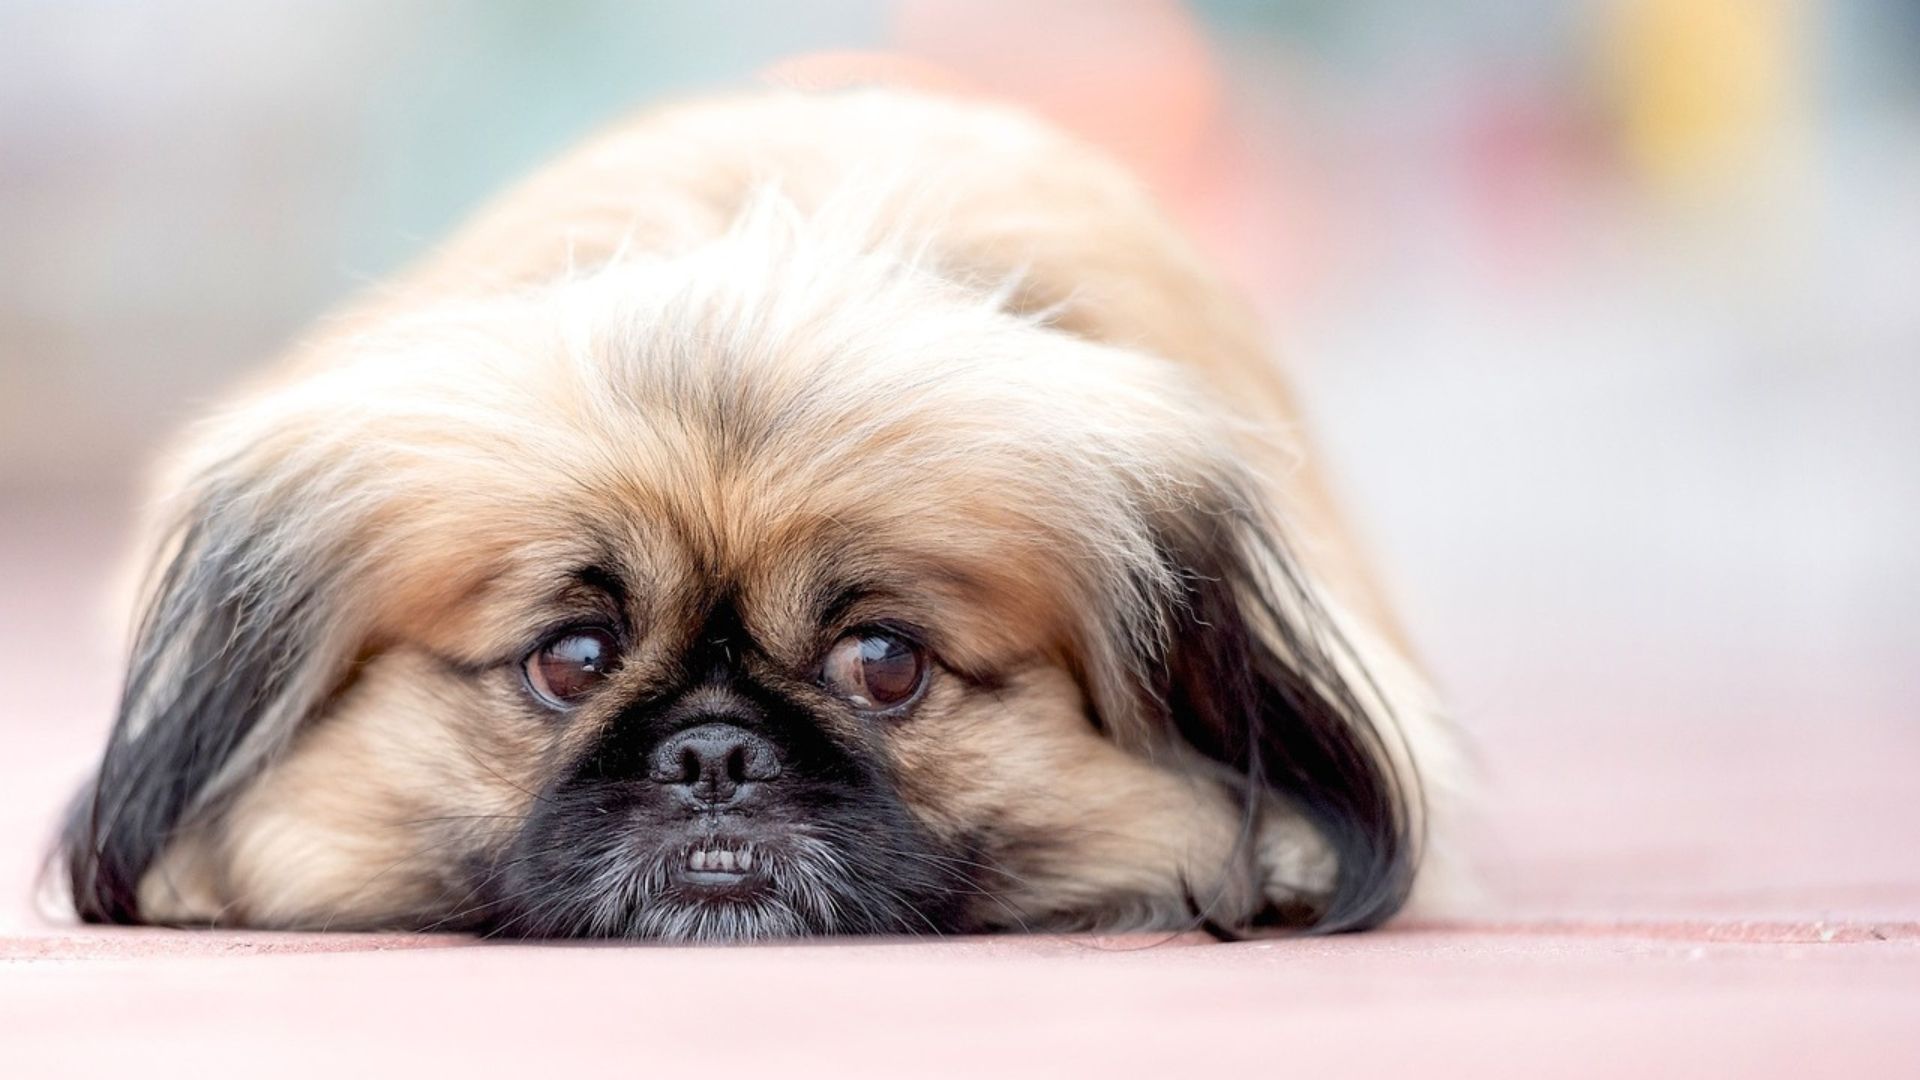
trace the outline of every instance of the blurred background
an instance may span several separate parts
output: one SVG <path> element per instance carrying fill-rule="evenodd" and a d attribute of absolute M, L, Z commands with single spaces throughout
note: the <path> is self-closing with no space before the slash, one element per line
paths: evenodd
<path fill-rule="evenodd" d="M 1482 847 L 1490 893 L 1512 915 L 1874 915 L 1919 884 L 1920 644 L 1920 7 L 1909 0 L 1463 0 L 1421 5 L 1353 0 L 1154 2 L 614 0 L 57 3 L 0 0 L 0 733 L 0 838 L 35 841 L 99 744 L 115 695 L 119 618 L 104 603 L 146 467 L 165 437 L 332 304 L 419 254 L 495 189 L 627 110 L 663 99 L 749 86 L 771 65 L 802 84 L 856 60 L 791 61 L 806 53 L 884 53 L 942 69 L 975 93 L 1025 102 L 1125 157 L 1264 308 L 1336 478 L 1478 750 L 1487 786 Z M 0 892 L 32 872 L 25 850 L 0 860 Z"/>

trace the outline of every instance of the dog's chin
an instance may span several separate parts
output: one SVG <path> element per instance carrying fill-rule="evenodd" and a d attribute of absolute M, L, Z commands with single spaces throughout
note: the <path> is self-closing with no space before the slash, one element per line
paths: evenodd
<path fill-rule="evenodd" d="M 689 829 L 684 836 L 659 839 L 645 846 L 610 845 L 591 850 L 521 852 L 488 875 L 494 881 L 478 928 L 488 936 L 538 938 L 610 938 L 692 942 L 759 940 L 847 934 L 951 932 L 959 927 L 933 921 L 904 894 L 909 885 L 876 880 L 871 871 L 837 843 L 800 831 L 774 836 L 727 829 Z"/>

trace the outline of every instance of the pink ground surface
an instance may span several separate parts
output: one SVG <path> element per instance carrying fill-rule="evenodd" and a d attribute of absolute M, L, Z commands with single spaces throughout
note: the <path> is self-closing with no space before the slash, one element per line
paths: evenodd
<path fill-rule="evenodd" d="M 123 535 L 115 515 L 62 504 L 0 504 L 0 974 L 0 1076 L 332 1074 L 427 1069 L 432 1074 L 739 1072 L 908 1074 L 1283 1075 L 1920 1075 L 1920 737 L 1920 724 L 1894 701 L 1825 684 L 1816 695 L 1599 693 L 1586 675 L 1511 684 L 1469 709 L 1486 783 L 1481 850 L 1488 897 L 1469 915 L 1344 938 L 1215 944 L 1202 939 L 1018 938 L 687 948 L 482 943 L 459 937 L 366 937 L 91 929 L 44 918 L 28 898 L 56 809 L 95 753 L 111 705 L 118 663 L 94 605 Z"/>

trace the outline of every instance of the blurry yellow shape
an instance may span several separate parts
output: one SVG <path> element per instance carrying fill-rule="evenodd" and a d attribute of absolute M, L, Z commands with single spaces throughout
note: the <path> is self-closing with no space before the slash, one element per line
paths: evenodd
<path fill-rule="evenodd" d="M 1628 162 L 1658 186 L 1684 188 L 1724 184 L 1784 134 L 1803 87 L 1802 71 L 1810 50 L 1802 32 L 1806 23 L 1797 0 L 1618 0 L 1607 10 L 1607 25 L 1601 40 L 1603 70 Z"/>

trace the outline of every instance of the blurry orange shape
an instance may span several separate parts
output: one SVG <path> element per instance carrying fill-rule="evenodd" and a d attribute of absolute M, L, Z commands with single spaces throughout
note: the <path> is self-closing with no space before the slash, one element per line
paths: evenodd
<path fill-rule="evenodd" d="M 887 84 L 1015 104 L 1046 118 L 1117 158 L 1145 182 L 1228 275 L 1270 303 L 1303 290 L 1322 245 L 1310 236 L 1317 215 L 1295 204 L 1306 198 L 1307 181 L 1290 155 L 1277 161 L 1270 145 L 1257 145 L 1232 124 L 1223 81 L 1203 28 L 1184 5 L 1170 0 L 900 0 L 892 6 L 891 51 L 847 51 L 810 54 L 784 61 L 763 73 L 774 84 L 808 91 Z"/>
<path fill-rule="evenodd" d="M 1781 134 L 1795 105 L 1807 61 L 1802 4 L 1794 0 L 1617 0 L 1608 7 L 1599 43 L 1605 92 L 1612 105 L 1625 158 L 1638 172 L 1658 186 L 1671 189 L 1721 185 L 1729 181 Z"/>
<path fill-rule="evenodd" d="M 1013 102 L 1043 116 L 1114 156 L 1147 184 L 1202 247 L 1238 283 L 1272 304 L 1305 289 L 1317 263 L 1314 215 L 1297 204 L 1308 198 L 1305 179 L 1291 153 L 1276 157 L 1272 130 L 1255 139 L 1234 124 L 1236 111 L 1205 30 L 1186 5 L 1170 0 L 898 0 L 893 9 L 893 42 L 901 51 L 955 73 L 985 97 Z"/>
<path fill-rule="evenodd" d="M 1155 188 L 1177 199 L 1190 194 L 1220 122 L 1221 87 L 1204 35 L 1184 5 L 1168 0 L 1054 0 L 903 0 L 894 7 L 894 40 L 903 51 L 959 75 L 987 96 L 1018 102 L 1116 155 Z"/>
<path fill-rule="evenodd" d="M 1476 96 L 1463 126 L 1461 146 L 1470 183 L 1471 208 L 1490 252 L 1505 271 L 1533 276 L 1573 253 L 1567 247 L 1583 172 L 1592 168 L 1589 132 L 1578 108 L 1550 88 L 1524 83 L 1503 84 L 1491 78 Z"/>

